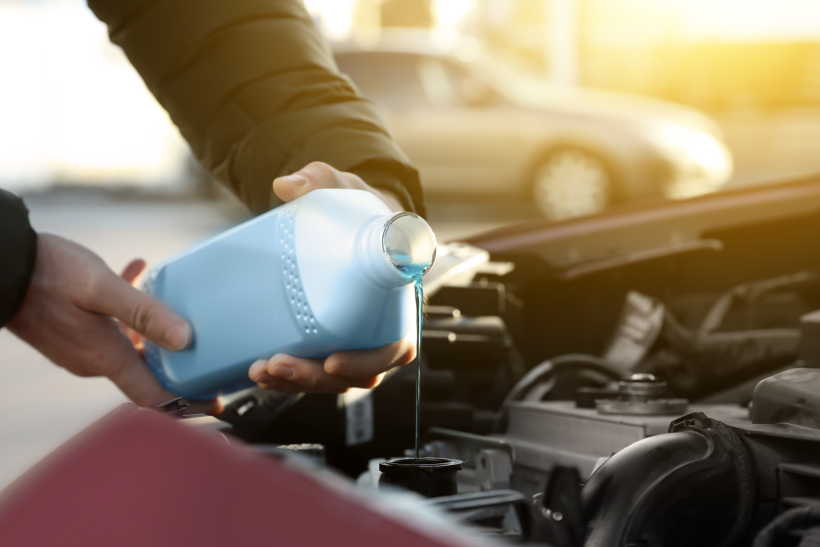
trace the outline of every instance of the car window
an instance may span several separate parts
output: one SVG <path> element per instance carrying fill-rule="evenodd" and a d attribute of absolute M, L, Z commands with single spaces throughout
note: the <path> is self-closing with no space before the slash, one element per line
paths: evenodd
<path fill-rule="evenodd" d="M 440 60 L 442 71 L 445 75 L 451 89 L 452 101 L 462 106 L 472 107 L 502 104 L 502 97 L 489 83 L 485 77 L 457 63 L 447 60 Z"/>
<path fill-rule="evenodd" d="M 434 106 L 443 107 L 455 105 L 460 101 L 452 81 L 447 72 L 444 65 L 440 59 L 434 57 L 424 56 L 419 56 L 417 64 L 417 68 L 423 91 L 429 103 Z"/>
<path fill-rule="evenodd" d="M 411 108 L 426 104 L 427 98 L 419 77 L 417 66 L 417 56 L 409 54 L 397 54 L 374 52 L 361 53 L 336 54 L 336 60 L 340 70 L 349 76 L 358 87 L 364 96 L 383 106 L 395 108 Z"/>

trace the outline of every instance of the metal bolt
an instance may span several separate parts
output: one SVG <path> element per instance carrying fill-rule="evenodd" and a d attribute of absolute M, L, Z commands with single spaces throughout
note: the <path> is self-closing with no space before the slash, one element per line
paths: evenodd
<path fill-rule="evenodd" d="M 563 518 L 563 514 L 557 511 L 553 511 L 545 507 L 541 507 L 541 514 L 546 518 L 552 520 L 556 522 L 560 522 Z"/>
<path fill-rule="evenodd" d="M 645 373 L 634 373 L 629 377 L 628 381 L 637 382 L 656 382 L 657 378 L 653 374 Z"/>

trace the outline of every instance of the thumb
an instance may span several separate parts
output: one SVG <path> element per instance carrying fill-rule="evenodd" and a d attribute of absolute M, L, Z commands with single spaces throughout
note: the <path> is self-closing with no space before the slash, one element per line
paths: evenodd
<path fill-rule="evenodd" d="M 121 274 L 121 277 L 133 286 L 135 281 L 142 272 L 146 266 L 146 262 L 141 259 L 134 259 L 127 265 Z"/>
<path fill-rule="evenodd" d="M 192 329 L 187 323 L 164 304 L 131 286 L 128 281 L 118 276 L 114 272 L 108 271 L 97 285 L 95 291 L 86 307 L 90 311 L 115 317 L 147 339 L 169 350 L 178 351 L 186 348 L 192 340 Z"/>
<path fill-rule="evenodd" d="M 295 173 L 275 179 L 273 183 L 273 188 L 276 195 L 285 202 L 289 202 L 310 192 L 317 189 L 334 188 L 348 188 L 355 187 L 339 171 L 327 164 L 320 162 L 312 162 Z"/>

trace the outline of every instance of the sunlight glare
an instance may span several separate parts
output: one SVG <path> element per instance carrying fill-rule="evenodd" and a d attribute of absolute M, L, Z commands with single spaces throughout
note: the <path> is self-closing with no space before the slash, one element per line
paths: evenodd
<path fill-rule="evenodd" d="M 473 4 L 473 0 L 436 0 L 433 11 L 437 29 L 447 31 L 454 30 L 469 11 Z"/>
<path fill-rule="evenodd" d="M 702 131 L 695 131 L 676 124 L 668 124 L 662 131 L 662 141 L 671 148 L 682 150 L 690 160 L 712 173 L 721 173 L 729 168 L 727 155 L 720 143 L 712 136 Z"/>
<path fill-rule="evenodd" d="M 455 46 L 455 53 L 458 58 L 466 62 L 471 62 L 478 58 L 481 52 L 481 46 L 479 41 L 475 37 L 469 36 L 464 36 L 459 38 Z"/>
<path fill-rule="evenodd" d="M 336 39 L 341 39 L 345 38 L 349 35 L 352 28 L 355 9 L 358 0 L 305 0 L 305 4 L 312 16 L 317 17 L 329 37 Z"/>

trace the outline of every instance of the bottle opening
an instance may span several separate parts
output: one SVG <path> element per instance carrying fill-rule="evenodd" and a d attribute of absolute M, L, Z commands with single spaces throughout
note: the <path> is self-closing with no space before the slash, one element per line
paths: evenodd
<path fill-rule="evenodd" d="M 413 213 L 403 212 L 397 214 L 386 223 L 383 234 L 382 241 L 383 251 L 390 262 L 401 272 L 412 278 L 426 274 L 435 261 L 436 251 L 436 240 L 433 231 L 423 219 Z"/>

